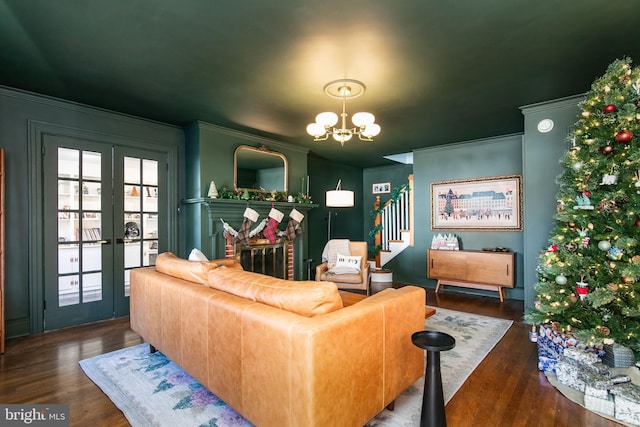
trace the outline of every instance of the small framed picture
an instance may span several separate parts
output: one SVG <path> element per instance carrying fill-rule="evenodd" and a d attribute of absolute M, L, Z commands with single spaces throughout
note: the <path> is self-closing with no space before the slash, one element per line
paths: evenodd
<path fill-rule="evenodd" d="M 383 183 L 376 183 L 372 184 L 372 193 L 375 194 L 379 194 L 390 193 L 391 191 L 391 184 L 390 182 L 387 182 Z"/>

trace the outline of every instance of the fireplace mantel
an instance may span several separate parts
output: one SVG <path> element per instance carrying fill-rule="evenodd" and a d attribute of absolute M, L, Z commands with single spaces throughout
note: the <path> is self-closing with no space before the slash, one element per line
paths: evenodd
<path fill-rule="evenodd" d="M 227 223 L 237 231 L 242 224 L 245 208 L 249 207 L 258 212 L 260 216 L 258 222 L 267 217 L 272 206 L 285 214 L 284 218 L 279 227 L 281 231 L 286 227 L 290 212 L 294 208 L 304 214 L 305 218 L 300 225 L 303 233 L 296 237 L 293 248 L 294 256 L 294 276 L 296 280 L 302 280 L 306 271 L 302 261 L 306 258 L 308 243 L 307 216 L 309 211 L 319 205 L 317 204 L 262 201 L 252 200 L 199 198 L 182 200 L 183 206 L 187 209 L 200 211 L 207 216 L 205 225 L 205 215 L 200 215 L 204 218 L 197 223 L 202 224 L 202 229 L 197 232 L 197 236 L 191 239 L 194 246 L 198 246 L 210 259 L 225 258 L 225 241 L 221 219 Z M 194 211 L 189 217 L 193 217 Z"/>

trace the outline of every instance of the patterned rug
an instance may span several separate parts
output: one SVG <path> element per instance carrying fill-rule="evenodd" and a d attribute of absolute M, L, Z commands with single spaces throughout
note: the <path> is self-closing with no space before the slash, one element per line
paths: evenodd
<path fill-rule="evenodd" d="M 124 414 L 132 426 L 177 426 L 244 427 L 252 425 L 221 400 L 206 389 L 159 352 L 150 355 L 147 343 L 135 346 L 80 361 L 80 365 L 88 377 L 100 387 L 103 391 Z M 437 313 L 425 321 L 425 329 L 441 331 L 452 335 L 456 340 L 455 348 L 441 354 L 441 364 L 444 398 L 447 403 L 468 377 L 511 326 L 511 321 L 437 308 Z M 367 427 L 412 427 L 419 424 L 424 382 L 422 377 L 396 399 L 394 411 L 384 410 L 367 423 Z"/>

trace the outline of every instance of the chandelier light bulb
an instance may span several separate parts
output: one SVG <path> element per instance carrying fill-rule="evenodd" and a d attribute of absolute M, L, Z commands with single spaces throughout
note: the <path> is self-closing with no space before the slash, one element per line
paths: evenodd
<path fill-rule="evenodd" d="M 316 117 L 316 123 L 326 127 L 331 127 L 338 123 L 338 117 L 335 113 L 331 112 L 321 112 L 323 113 L 319 113 Z"/>
<path fill-rule="evenodd" d="M 374 123 L 367 125 L 365 129 L 362 131 L 362 135 L 368 138 L 371 138 L 376 136 L 380 133 L 381 129 L 381 127 L 377 124 Z"/>
<path fill-rule="evenodd" d="M 312 135 L 316 138 L 323 136 L 326 132 L 325 128 L 321 125 L 318 123 L 312 123 L 308 125 L 306 129 L 308 134 Z"/>
<path fill-rule="evenodd" d="M 352 120 L 355 126 L 362 127 L 364 127 L 374 123 L 375 122 L 375 118 L 373 114 L 366 112 L 358 112 L 353 115 Z"/>

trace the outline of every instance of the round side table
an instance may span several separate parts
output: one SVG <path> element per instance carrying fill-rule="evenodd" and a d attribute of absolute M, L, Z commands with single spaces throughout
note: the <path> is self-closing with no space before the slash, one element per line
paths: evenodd
<path fill-rule="evenodd" d="M 427 351 L 427 362 L 425 370 L 425 378 L 420 427 L 446 427 L 446 420 L 440 364 L 440 352 L 449 350 L 455 348 L 455 338 L 448 334 L 436 331 L 425 330 L 412 334 L 412 341 L 414 345 Z"/>

